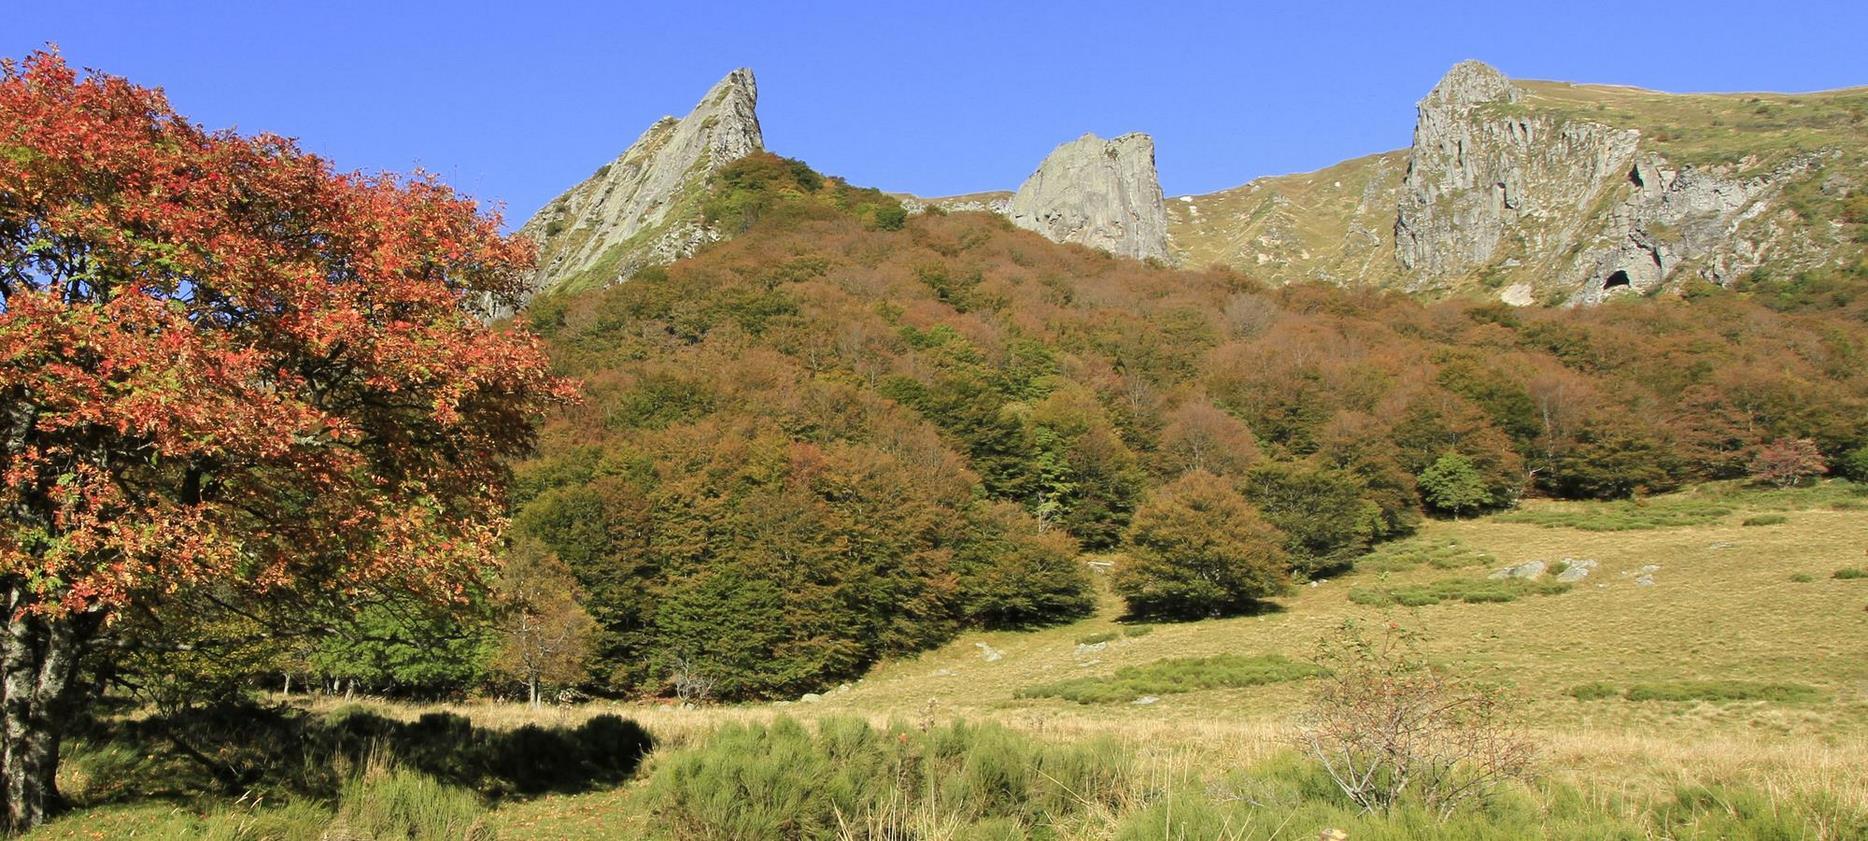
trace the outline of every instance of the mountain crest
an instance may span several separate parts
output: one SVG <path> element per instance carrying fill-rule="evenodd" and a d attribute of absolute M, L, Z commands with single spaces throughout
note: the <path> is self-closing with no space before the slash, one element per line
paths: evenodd
<path fill-rule="evenodd" d="M 532 289 L 601 287 L 626 278 L 642 267 L 676 260 L 717 237 L 701 219 L 699 197 L 708 177 L 724 165 L 764 149 L 757 111 L 757 85 L 752 70 L 740 67 L 713 85 L 685 118 L 668 116 L 656 121 L 627 150 L 588 179 L 549 203 L 518 231 L 539 243 L 540 257 Z"/>

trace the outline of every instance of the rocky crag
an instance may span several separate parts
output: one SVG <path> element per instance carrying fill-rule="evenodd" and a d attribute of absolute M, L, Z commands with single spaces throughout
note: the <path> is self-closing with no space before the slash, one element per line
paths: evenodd
<path fill-rule="evenodd" d="M 713 86 L 685 118 L 663 117 L 646 130 L 623 154 L 597 171 L 593 176 L 550 202 L 518 230 L 539 244 L 539 261 L 531 288 L 571 290 L 603 286 L 623 280 L 641 268 L 686 256 L 719 235 L 707 227 L 701 213 L 701 199 L 707 178 L 720 167 L 763 149 L 763 138 L 756 113 L 757 87 L 751 70 L 737 69 Z"/>
<path fill-rule="evenodd" d="M 1453 68 L 1419 104 L 1413 143 L 1407 150 L 1350 161 L 1317 173 L 1262 179 L 1233 190 L 1171 202 L 1171 239 L 1185 263 L 1225 263 L 1278 282 L 1309 280 L 1400 287 L 1414 293 L 1490 293 L 1510 303 L 1596 303 L 1612 295 L 1653 293 L 1699 279 L 1724 286 L 1760 267 L 1789 273 L 1844 259 L 1857 249 L 1833 222 L 1839 202 L 1864 186 L 1862 122 L 1868 111 L 1868 92 L 1858 90 L 1806 95 L 1674 95 L 1628 88 L 1511 81 L 1490 66 L 1466 61 Z"/>
<path fill-rule="evenodd" d="M 1014 194 L 1003 211 L 1013 223 L 1058 242 L 1077 243 L 1134 259 L 1170 259 L 1166 216 L 1155 163 L 1153 139 L 1144 133 L 1130 133 L 1106 141 L 1090 133 L 1056 148 Z"/>
<path fill-rule="evenodd" d="M 1624 87 L 1516 81 L 1477 61 L 1458 64 L 1420 101 L 1410 148 L 1350 160 L 1317 172 L 1257 179 L 1238 188 L 1163 202 L 1151 138 L 1137 132 L 1106 141 L 1091 134 L 1057 147 L 1019 189 L 931 199 L 897 195 L 911 213 L 933 208 L 996 213 L 1055 241 L 1077 243 L 1122 256 L 1198 266 L 1225 264 L 1272 283 L 1311 281 L 1405 289 L 1419 294 L 1486 294 L 1513 304 L 1589 304 L 1617 295 L 1673 291 L 1698 280 L 1726 286 L 1757 271 L 1782 276 L 1860 258 L 1862 223 L 1843 221 L 1868 187 L 1868 88 L 1809 94 L 1669 94 Z M 643 266 L 675 260 L 720 237 L 700 215 L 705 182 L 720 166 L 762 149 L 752 73 L 737 69 L 716 85 L 685 119 L 663 118 L 598 174 L 554 200 L 520 229 L 541 244 L 535 288 L 579 289 L 617 283 Z"/>

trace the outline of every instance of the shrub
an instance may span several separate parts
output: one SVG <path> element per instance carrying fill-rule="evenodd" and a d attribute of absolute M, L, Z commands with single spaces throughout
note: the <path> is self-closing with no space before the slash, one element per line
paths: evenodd
<path fill-rule="evenodd" d="M 1354 558 L 1366 552 L 1376 534 L 1380 518 L 1380 507 L 1362 498 L 1366 485 L 1360 477 L 1347 471 L 1288 462 L 1264 463 L 1248 471 L 1248 497 L 1261 509 L 1266 520 L 1285 534 L 1284 546 L 1294 570 L 1308 578 L 1347 566 Z"/>
<path fill-rule="evenodd" d="M 1197 470 L 1158 491 L 1134 516 L 1128 536 L 1129 555 L 1116 571 L 1112 585 L 1134 614 L 1195 618 L 1245 610 L 1259 600 L 1284 591 L 1288 580 L 1286 556 L 1278 544 L 1279 533 L 1265 522 L 1245 499 L 1219 477 Z"/>
<path fill-rule="evenodd" d="M 1780 488 L 1800 485 L 1808 480 L 1821 475 L 1826 468 L 1821 452 L 1813 440 L 1803 438 L 1774 440 L 1759 450 L 1747 467 L 1748 474 L 1754 481 L 1771 484 Z"/>
<path fill-rule="evenodd" d="M 1706 502 L 1682 499 L 1664 499 L 1648 501 L 1627 501 L 1596 503 L 1575 503 L 1502 513 L 1493 518 L 1501 522 L 1526 523 L 1551 528 L 1573 528 L 1586 531 L 1608 532 L 1694 526 L 1713 522 L 1732 513 L 1729 507 Z"/>
<path fill-rule="evenodd" d="M 1352 588 L 1347 597 L 1354 603 L 1375 606 L 1401 605 L 1410 607 L 1432 605 L 1447 601 L 1459 601 L 1467 603 L 1498 603 L 1509 602 L 1526 595 L 1554 595 L 1571 591 L 1572 584 L 1548 580 L 1489 579 L 1446 579 L 1425 585 L 1378 588 Z"/>
<path fill-rule="evenodd" d="M 484 821 L 484 810 L 477 796 L 472 791 L 445 786 L 430 777 L 409 771 L 372 768 L 344 788 L 339 802 L 337 823 L 341 828 L 336 837 L 405 841 L 492 841 L 497 835 Z"/>
<path fill-rule="evenodd" d="M 1800 684 L 1766 683 L 1731 680 L 1705 681 L 1682 681 L 1634 683 L 1622 688 L 1600 682 L 1574 686 L 1566 693 L 1580 700 L 1600 700 L 1618 697 L 1629 701 L 1706 702 L 1762 701 L 1782 703 L 1798 703 L 1816 700 L 1821 696 L 1815 688 Z"/>
<path fill-rule="evenodd" d="M 1868 579 L 1868 568 L 1858 567 L 1849 567 L 1839 569 L 1834 572 L 1832 578 L 1840 580 L 1849 580 Z"/>
<path fill-rule="evenodd" d="M 1868 483 L 1868 443 L 1850 450 L 1838 459 L 1836 466 L 1836 472 L 1852 481 Z"/>
<path fill-rule="evenodd" d="M 1305 711 L 1296 742 L 1320 765 L 1348 799 L 1371 812 L 1389 812 L 1413 798 L 1444 820 L 1464 803 L 1485 799 L 1504 782 L 1527 777 L 1534 751 L 1514 719 L 1512 702 L 1494 687 L 1480 686 L 1431 667 L 1419 653 L 1416 634 L 1389 622 L 1373 635 L 1351 619 L 1322 643 L 1319 661 L 1331 673 L 1319 682 Z"/>
<path fill-rule="evenodd" d="M 1418 482 L 1423 500 L 1431 507 L 1440 512 L 1451 514 L 1457 519 L 1461 513 L 1474 511 L 1493 504 L 1494 499 L 1483 478 L 1469 459 L 1457 453 L 1450 453 L 1441 456 L 1418 476 Z"/>
<path fill-rule="evenodd" d="M 1300 680 L 1324 674 L 1324 670 L 1313 664 L 1294 661 L 1279 655 L 1218 655 L 1213 657 L 1168 659 L 1145 665 L 1124 667 L 1111 676 L 1078 678 L 1026 688 L 1017 694 L 1025 698 L 1055 697 L 1083 704 L 1125 703 L 1147 695 L 1162 695 L 1221 688 L 1236 688 Z"/>
<path fill-rule="evenodd" d="M 1097 739 L 1061 745 L 1045 744 L 996 725 L 972 726 L 963 722 L 922 730 L 898 724 L 883 729 L 855 719 L 824 719 L 813 732 L 791 718 L 780 718 L 769 724 L 729 724 L 694 746 L 667 754 L 658 761 L 645 789 L 663 837 L 727 839 L 831 839 L 848 837 L 845 827 L 880 829 L 860 837 L 922 837 L 902 826 L 906 819 L 972 831 L 976 837 L 1028 837 L 1032 830 L 1083 810 L 1111 808 L 1134 772 L 1132 756 L 1111 740 Z"/>
<path fill-rule="evenodd" d="M 1777 514 L 1765 514 L 1748 517 L 1741 522 L 1742 526 L 1750 527 L 1776 525 L 1787 523 L 1788 519 L 1785 515 Z"/>
<path fill-rule="evenodd" d="M 1415 539 L 1384 544 L 1355 562 L 1356 570 L 1375 572 L 1392 572 L 1416 568 L 1424 564 L 1442 570 L 1489 566 L 1496 562 L 1497 558 L 1489 553 L 1468 548 L 1456 539 Z"/>
<path fill-rule="evenodd" d="M 1799 572 L 1791 575 L 1790 580 L 1796 583 L 1812 583 L 1815 579 L 1811 574 Z"/>

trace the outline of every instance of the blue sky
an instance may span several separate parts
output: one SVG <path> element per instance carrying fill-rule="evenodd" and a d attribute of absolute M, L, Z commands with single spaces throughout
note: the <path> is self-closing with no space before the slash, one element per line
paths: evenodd
<path fill-rule="evenodd" d="M 73 62 L 164 87 L 179 110 L 205 125 L 288 134 L 347 169 L 430 170 L 478 198 L 503 203 L 512 225 L 617 154 L 658 115 L 684 113 L 712 83 L 735 66 L 752 66 L 760 79 L 760 116 L 769 148 L 860 184 L 931 195 L 1016 187 L 1053 145 L 1085 133 L 1152 132 L 1164 188 L 1171 195 L 1225 188 L 1261 175 L 1307 170 L 1408 144 L 1415 102 L 1454 61 L 1481 58 L 1515 77 L 1622 83 L 1667 90 L 1808 90 L 1868 84 L 1868 2 L 1773 2 L 1356 3 L 975 3 L 489 2 L 54 1 L 15 5 L 0 16 L 0 55 L 18 56 L 51 41 Z"/>

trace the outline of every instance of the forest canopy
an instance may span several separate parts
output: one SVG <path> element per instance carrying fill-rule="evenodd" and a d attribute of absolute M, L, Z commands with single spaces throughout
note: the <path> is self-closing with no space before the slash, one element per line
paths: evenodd
<path fill-rule="evenodd" d="M 601 628 L 599 682 L 613 692 L 665 692 L 675 658 L 716 671 L 729 697 L 778 697 L 858 675 L 876 660 L 933 646 L 967 626 L 1013 626 L 1071 619 L 1090 609 L 1090 585 L 1076 552 L 1122 550 L 1134 513 L 1162 488 L 1195 471 L 1232 486 L 1294 577 L 1323 576 L 1431 514 L 1462 515 L 1513 504 L 1526 494 L 1603 499 L 1659 492 L 1690 482 L 1743 476 L 1760 451 L 1778 440 L 1806 440 L 1833 465 L 1864 445 L 1863 323 L 1854 314 L 1714 287 L 1559 311 L 1462 300 L 1424 302 L 1395 293 L 1320 285 L 1269 288 L 1231 269 L 1177 270 L 1047 241 L 989 214 L 932 212 L 901 220 L 885 197 L 764 153 L 730 164 L 716 178 L 714 212 L 745 230 L 735 238 L 607 289 L 535 299 L 529 313 L 561 373 L 585 381 L 589 399 L 548 423 L 538 453 L 518 466 L 516 527 L 553 549 L 576 573 Z"/>

